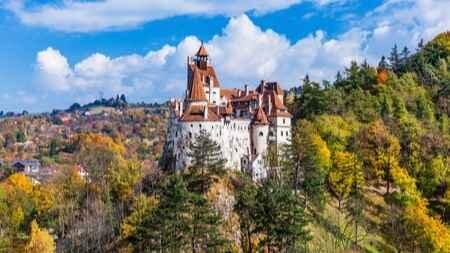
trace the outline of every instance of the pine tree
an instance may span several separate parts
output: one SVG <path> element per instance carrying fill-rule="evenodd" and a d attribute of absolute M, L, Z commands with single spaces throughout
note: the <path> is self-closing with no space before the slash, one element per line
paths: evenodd
<path fill-rule="evenodd" d="M 378 69 L 383 70 L 387 70 L 389 67 L 389 65 L 387 61 L 386 62 L 386 57 L 383 55 L 380 60 L 378 64 Z"/>
<path fill-rule="evenodd" d="M 309 233 L 306 227 L 308 223 L 305 216 L 304 206 L 289 186 L 277 184 L 269 179 L 259 188 L 256 197 L 256 231 L 264 234 L 265 238 L 262 243 L 266 246 L 268 252 L 297 252 L 310 238 Z"/>
<path fill-rule="evenodd" d="M 209 134 L 202 130 L 200 133 L 191 144 L 188 155 L 191 160 L 191 164 L 189 168 L 189 173 L 186 175 L 190 189 L 200 193 L 206 193 L 209 186 L 214 176 L 219 176 L 223 174 L 226 160 L 224 159 L 219 145 L 215 141 L 211 140 Z"/>
<path fill-rule="evenodd" d="M 190 244 L 190 219 L 191 211 L 190 194 L 184 181 L 180 176 L 171 176 L 161 191 L 160 202 L 157 208 L 152 211 L 136 229 L 136 235 L 129 240 L 134 243 L 141 252 L 155 251 L 170 252 L 174 252 L 188 248 Z"/>
<path fill-rule="evenodd" d="M 399 73 L 398 72 L 400 68 L 401 63 L 400 62 L 400 56 L 398 50 L 397 45 L 395 44 L 391 51 L 390 55 L 389 60 L 391 67 L 391 68 L 395 73 Z"/>
<path fill-rule="evenodd" d="M 257 189 L 251 178 L 245 175 L 244 175 L 239 178 L 238 186 L 236 188 L 236 202 L 234 208 L 235 212 L 239 215 L 240 230 L 241 238 L 241 244 L 242 252 L 246 253 L 250 253 L 254 252 L 253 242 L 256 233 L 255 231 L 256 227 L 255 214 L 254 212 L 256 208 L 256 199 Z"/>
<path fill-rule="evenodd" d="M 191 252 L 218 252 L 219 250 L 226 242 L 223 238 L 218 229 L 221 224 L 221 218 L 217 212 L 210 205 L 205 197 L 200 194 L 193 193 L 191 196 L 191 209 L 190 213 L 191 217 L 189 219 Z"/>

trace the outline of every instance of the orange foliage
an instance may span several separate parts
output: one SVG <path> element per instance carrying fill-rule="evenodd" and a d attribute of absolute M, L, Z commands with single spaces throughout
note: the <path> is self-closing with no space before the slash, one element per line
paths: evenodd
<path fill-rule="evenodd" d="M 378 69 L 377 74 L 377 80 L 378 84 L 382 84 L 385 83 L 388 78 L 388 71 L 385 69 Z"/>

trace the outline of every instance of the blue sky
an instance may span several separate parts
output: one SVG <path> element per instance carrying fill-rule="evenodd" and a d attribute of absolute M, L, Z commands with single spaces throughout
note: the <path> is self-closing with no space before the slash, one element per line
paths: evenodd
<path fill-rule="evenodd" d="M 205 41 L 223 86 L 241 86 L 246 83 L 253 87 L 262 79 L 279 81 L 287 88 L 299 84 L 299 80 L 307 73 L 315 80 L 332 79 L 337 70 L 343 69 L 351 60 L 367 60 L 374 65 L 382 54 L 387 54 L 394 43 L 414 49 L 419 39 L 429 40 L 438 33 L 450 29 L 450 16 L 446 13 L 450 8 L 450 0 L 375 0 L 367 1 L 345 0 L 258 0 L 238 1 L 170 0 L 160 1 L 154 0 L 52 1 L 0 0 L 0 37 L 3 43 L 0 47 L 0 111 L 48 111 L 54 108 L 66 108 L 75 102 L 86 103 L 102 94 L 106 97 L 119 93 L 125 93 L 131 101 L 162 102 L 173 96 L 180 96 L 185 86 L 185 62 L 188 55 L 194 54 L 201 41 Z"/>

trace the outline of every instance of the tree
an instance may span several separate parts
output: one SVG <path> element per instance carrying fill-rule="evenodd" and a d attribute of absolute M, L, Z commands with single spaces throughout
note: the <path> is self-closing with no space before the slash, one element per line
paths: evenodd
<path fill-rule="evenodd" d="M 191 232 L 190 224 L 191 210 L 190 195 L 186 184 L 180 176 L 173 175 L 169 177 L 162 190 L 159 200 L 159 204 L 150 214 L 146 216 L 141 224 L 136 228 L 136 235 L 131 237 L 130 241 L 136 245 L 137 249 L 141 252 L 151 252 L 155 251 L 170 252 L 180 251 L 189 248 L 191 240 L 190 234 Z"/>
<path fill-rule="evenodd" d="M 355 161 L 353 161 L 353 167 L 351 173 L 351 189 L 349 195 L 348 201 L 346 203 L 346 208 L 349 214 L 350 219 L 354 225 L 354 245 L 358 248 L 358 243 L 360 239 L 360 231 L 359 229 L 361 225 L 365 220 L 364 213 L 365 204 L 364 195 L 364 179 L 362 170 L 359 164 Z"/>
<path fill-rule="evenodd" d="M 389 66 L 389 65 L 387 61 L 385 56 L 383 55 L 380 60 L 378 64 L 378 69 L 387 70 Z"/>
<path fill-rule="evenodd" d="M 357 155 L 347 152 L 336 152 L 333 157 L 333 165 L 328 175 L 328 179 L 329 185 L 331 190 L 338 200 L 338 206 L 341 211 L 341 204 L 343 200 L 347 199 L 352 191 L 353 187 L 353 182 L 355 171 L 358 173 L 361 171 L 361 165 L 356 156 Z"/>
<path fill-rule="evenodd" d="M 209 186 L 214 176 L 223 175 L 226 160 L 223 159 L 222 152 L 218 144 L 210 138 L 209 134 L 202 130 L 191 144 L 189 149 L 188 156 L 191 160 L 191 164 L 189 168 L 189 173 L 186 175 L 190 189 L 192 189 L 196 192 L 202 193 L 206 193 Z"/>
<path fill-rule="evenodd" d="M 326 175 L 331 164 L 330 157 L 330 152 L 325 142 L 320 136 L 312 123 L 306 120 L 300 120 L 297 124 L 293 131 L 292 144 L 284 147 L 282 153 L 281 164 L 283 173 L 284 183 L 291 186 L 297 194 L 300 191 L 303 195 L 306 207 L 309 202 L 318 207 L 323 205 L 325 198 L 325 192 L 324 187 L 326 179 Z"/>
<path fill-rule="evenodd" d="M 190 238 L 191 252 L 205 252 L 209 251 L 214 252 L 218 252 L 219 250 L 226 242 L 222 237 L 218 230 L 218 228 L 221 223 L 221 218 L 218 214 L 210 205 L 205 197 L 201 194 L 193 193 L 190 200 L 192 204 L 190 214 L 191 214 L 189 226 L 190 228 Z"/>
<path fill-rule="evenodd" d="M 241 238 L 241 248 L 244 253 L 253 253 L 255 248 L 254 246 L 254 242 L 256 239 L 256 228 L 255 213 L 257 201 L 256 199 L 257 189 L 256 185 L 253 182 L 248 176 L 242 175 L 239 179 L 238 185 L 236 187 L 236 202 L 234 208 L 235 212 L 239 215 L 240 230 Z"/>
<path fill-rule="evenodd" d="M 256 211 L 257 218 L 256 231 L 265 234 L 262 244 L 266 246 L 268 252 L 294 252 L 303 246 L 310 239 L 308 230 L 306 229 L 307 221 L 305 217 L 304 206 L 290 187 L 283 185 L 276 184 L 269 179 L 258 189 L 256 197 Z"/>
<path fill-rule="evenodd" d="M 52 236 L 48 233 L 48 231 L 44 229 L 40 229 L 36 221 L 34 219 L 31 225 L 31 230 L 30 239 L 28 243 L 25 248 L 25 252 L 28 253 L 51 253 L 55 252 L 56 248 L 55 243 Z"/>
<path fill-rule="evenodd" d="M 396 74 L 399 71 L 401 66 L 400 57 L 398 50 L 397 45 L 395 44 L 391 51 L 389 58 L 389 61 L 391 66 L 392 72 L 393 70 Z"/>
<path fill-rule="evenodd" d="M 369 169 L 367 173 L 369 177 L 377 179 L 382 179 L 386 181 L 386 193 L 389 194 L 391 181 L 392 181 L 390 171 L 398 162 L 398 158 L 400 154 L 400 147 L 398 139 L 389 132 L 382 120 L 377 120 L 368 125 L 367 127 L 361 130 L 356 139 L 357 150 L 361 156 L 365 165 Z"/>

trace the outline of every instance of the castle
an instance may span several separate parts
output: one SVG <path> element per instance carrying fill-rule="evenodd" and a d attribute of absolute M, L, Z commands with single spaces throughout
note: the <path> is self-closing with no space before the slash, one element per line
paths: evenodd
<path fill-rule="evenodd" d="M 269 145 L 274 144 L 278 146 L 289 142 L 291 135 L 291 116 L 284 104 L 284 92 L 278 83 L 261 81 L 256 90 L 251 90 L 245 85 L 244 89 L 231 88 L 222 88 L 213 66 L 210 63 L 206 49 L 202 43 L 195 56 L 187 58 L 187 87 L 184 100 L 172 99 L 171 104 L 172 112 L 168 132 L 168 144 L 173 153 L 176 169 L 181 169 L 189 165 L 190 160 L 187 154 L 190 143 L 201 131 L 205 131 L 212 139 L 220 145 L 227 168 L 240 170 L 250 173 L 254 179 L 266 178 L 265 162 L 264 158 L 268 150 Z"/>

